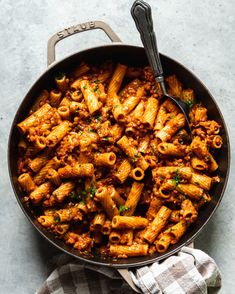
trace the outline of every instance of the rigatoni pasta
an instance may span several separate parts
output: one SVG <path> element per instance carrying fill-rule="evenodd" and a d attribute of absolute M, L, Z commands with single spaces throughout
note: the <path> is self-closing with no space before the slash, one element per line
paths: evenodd
<path fill-rule="evenodd" d="M 34 212 L 39 224 L 82 254 L 99 254 L 116 258 L 130 258 L 134 256 L 144 256 L 156 252 L 163 253 L 173 244 L 177 243 L 192 223 L 196 222 L 202 206 L 211 200 L 209 192 L 213 185 L 220 179 L 215 173 L 219 167 L 216 160 L 216 151 L 221 148 L 223 141 L 219 133 L 221 127 L 216 121 L 210 120 L 208 111 L 201 103 L 196 105 L 196 96 L 193 89 L 184 89 L 183 85 L 174 74 L 166 79 L 170 94 L 177 96 L 190 105 L 190 125 L 192 132 L 191 139 L 185 127 L 185 118 L 176 104 L 169 100 L 162 101 L 162 93 L 149 67 L 141 68 L 133 68 L 121 63 L 115 64 L 109 61 L 102 64 L 96 65 L 82 62 L 70 73 L 61 73 L 57 75 L 48 89 L 43 89 L 39 94 L 27 117 L 17 125 L 21 135 L 18 146 L 19 151 L 18 164 L 18 179 L 19 187 L 25 195 L 24 199 Z"/>

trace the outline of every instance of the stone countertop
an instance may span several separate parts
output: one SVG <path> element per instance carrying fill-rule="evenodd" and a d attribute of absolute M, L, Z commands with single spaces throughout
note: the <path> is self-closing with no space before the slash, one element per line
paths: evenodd
<path fill-rule="evenodd" d="M 16 1 L 6 0 L 1 2 L 0 19 L 1 28 L 0 35 L 0 77 L 1 85 L 0 116 L 0 163 L 1 210 L 0 219 L 1 232 L 0 245 L 0 293 L 6 294 L 13 293 L 34 293 L 46 277 L 46 263 L 49 258 L 59 252 L 39 236 L 39 235 L 24 216 L 15 199 L 9 180 L 7 168 L 7 144 L 10 126 L 16 111 L 22 99 L 32 84 L 46 68 L 46 47 L 47 41 L 52 34 L 68 26 L 92 20 L 103 20 L 109 24 L 125 43 L 140 45 L 140 38 L 129 12 L 133 1 L 121 0 L 117 1 L 93 0 L 82 1 L 78 0 L 63 1 L 49 0 Z M 195 73 L 208 87 L 218 103 L 227 123 L 230 135 L 231 146 L 235 145 L 235 86 L 235 4 L 230 1 L 217 0 L 193 1 L 178 0 L 158 1 L 151 0 L 154 22 L 160 51 L 181 62 Z M 196 240 L 195 246 L 210 254 L 216 261 L 221 271 L 223 279 L 223 286 L 220 293 L 232 293 L 234 284 L 233 277 L 235 273 L 235 237 L 234 233 L 235 223 L 234 213 L 235 209 L 235 168 L 232 161 L 230 178 L 226 192 L 221 205 L 207 226 Z M 57 45 L 57 59 L 81 49 L 109 42 L 108 38 L 98 30 L 77 35 L 67 39 Z M 234 148 L 232 147 L 232 158 L 234 158 Z"/>

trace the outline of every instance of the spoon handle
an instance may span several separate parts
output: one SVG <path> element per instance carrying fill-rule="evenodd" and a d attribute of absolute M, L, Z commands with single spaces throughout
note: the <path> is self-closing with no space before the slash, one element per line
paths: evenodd
<path fill-rule="evenodd" d="M 155 77 L 160 83 L 163 79 L 163 71 L 161 63 L 157 46 L 156 37 L 153 28 L 153 24 L 151 11 L 151 7 L 145 2 L 141 0 L 136 0 L 133 4 L 131 10 L 131 14 L 135 22 L 137 28 L 140 34 L 141 39 L 145 49 L 147 57 L 154 74 Z"/>

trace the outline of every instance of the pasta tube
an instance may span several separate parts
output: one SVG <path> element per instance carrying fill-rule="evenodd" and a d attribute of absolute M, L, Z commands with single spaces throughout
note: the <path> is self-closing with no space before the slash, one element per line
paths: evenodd
<path fill-rule="evenodd" d="M 169 228 L 164 232 L 167 233 L 171 238 L 171 244 L 176 244 L 186 231 L 187 229 L 187 222 L 185 220 L 181 220 L 181 221 Z"/>
<path fill-rule="evenodd" d="M 137 205 L 141 196 L 141 193 L 143 189 L 144 185 L 143 183 L 135 182 L 133 182 L 131 189 L 126 201 L 125 206 L 127 209 L 124 214 L 124 215 L 129 216 L 133 215 Z"/>
<path fill-rule="evenodd" d="M 60 177 L 58 173 L 55 169 L 51 168 L 50 168 L 47 173 L 47 177 L 46 175 L 47 179 L 48 179 L 56 186 L 60 186 L 61 182 L 61 181 Z"/>
<path fill-rule="evenodd" d="M 110 242 L 116 244 L 114 243 L 118 244 L 120 242 L 121 238 L 121 233 L 117 231 L 112 231 L 109 236 L 109 240 Z"/>
<path fill-rule="evenodd" d="M 42 183 L 42 182 L 46 180 L 46 176 L 48 172 L 49 169 L 54 168 L 52 169 L 57 169 L 60 165 L 60 161 L 57 157 L 53 157 L 50 161 L 48 161 L 46 165 L 44 165 L 40 171 L 36 174 L 34 178 L 34 182 L 38 185 Z"/>
<path fill-rule="evenodd" d="M 185 122 L 185 118 L 183 114 L 181 113 L 180 113 L 175 117 L 173 118 L 168 122 L 166 124 L 160 131 L 156 133 L 156 137 L 160 139 L 163 142 L 165 142 L 171 139 L 171 138 L 180 128 L 184 126 Z"/>
<path fill-rule="evenodd" d="M 191 164 L 194 169 L 202 171 L 203 170 L 207 170 L 208 168 L 208 163 L 203 160 L 204 159 L 200 159 L 197 157 L 192 157 L 191 160 Z"/>
<path fill-rule="evenodd" d="M 177 79 L 176 75 L 170 75 L 172 76 L 168 76 L 166 79 L 167 85 L 168 83 L 169 91 L 170 95 L 178 97 L 181 97 L 182 93 L 182 86 L 181 82 Z"/>
<path fill-rule="evenodd" d="M 43 118 L 48 112 L 52 110 L 52 107 L 47 103 L 46 103 L 35 112 L 28 117 L 23 121 L 21 122 L 17 125 L 19 129 L 22 133 L 26 133 L 29 129 L 31 127 L 39 120 Z"/>
<path fill-rule="evenodd" d="M 75 188 L 75 184 L 74 183 L 70 181 L 71 182 L 66 182 L 61 184 L 57 189 L 53 191 L 52 196 L 54 197 L 55 201 L 60 203 L 66 198 L 67 198 L 74 189 Z"/>
<path fill-rule="evenodd" d="M 46 182 L 39 186 L 34 190 L 33 190 L 29 196 L 30 199 L 34 205 L 38 205 L 41 201 L 47 197 L 51 191 L 52 187 L 50 183 L 48 182 Z"/>
<path fill-rule="evenodd" d="M 98 110 L 98 109 L 103 105 L 98 102 L 98 99 L 95 93 L 87 80 L 83 80 L 80 82 L 81 90 L 82 92 L 87 106 L 90 113 L 91 114 L 92 114 Z"/>
<path fill-rule="evenodd" d="M 124 205 L 125 204 L 125 200 L 121 197 L 114 187 L 108 187 L 110 192 L 110 194 L 115 203 L 119 205 L 120 207 L 120 205 Z"/>
<path fill-rule="evenodd" d="M 105 220 L 106 218 L 104 213 L 100 213 L 96 214 L 92 222 L 92 229 L 97 230 L 99 230 L 99 232 L 102 228 L 105 222 Z"/>
<path fill-rule="evenodd" d="M 148 241 L 149 243 L 153 243 L 153 242 L 156 238 L 162 229 L 163 229 L 167 222 L 171 214 L 171 210 L 168 208 L 164 206 L 162 206 L 158 212 L 154 219 L 149 225 L 146 230 L 143 236 L 144 240 Z"/>
<path fill-rule="evenodd" d="M 66 165 L 65 167 L 59 169 L 58 172 L 58 173 L 61 178 L 80 177 L 92 177 L 94 174 L 94 168 L 93 164 L 89 163 L 77 163 L 73 166 Z"/>
<path fill-rule="evenodd" d="M 70 120 L 70 110 L 69 106 L 61 106 L 58 108 L 58 112 L 62 120 Z"/>
<path fill-rule="evenodd" d="M 64 93 L 67 91 L 68 87 L 68 79 L 67 79 L 65 74 L 61 74 L 55 78 L 55 80 L 57 87 L 59 90 L 60 91 Z"/>
<path fill-rule="evenodd" d="M 192 223 L 193 222 L 197 219 L 198 213 L 195 208 L 192 202 L 188 199 L 184 200 L 181 204 L 181 213 L 183 217 L 186 221 L 188 221 Z"/>
<path fill-rule="evenodd" d="M 51 106 L 56 107 L 58 107 L 61 101 L 62 93 L 62 92 L 55 89 L 53 90 L 51 90 L 50 93 L 49 98 Z"/>
<path fill-rule="evenodd" d="M 212 182 L 212 178 L 208 176 L 196 173 L 192 173 L 192 178 L 191 176 L 190 183 L 191 183 L 195 185 L 197 185 L 202 188 L 202 189 L 207 190 L 209 191 L 211 187 Z"/>
<path fill-rule="evenodd" d="M 156 118 L 154 128 L 155 131 L 160 131 L 164 126 L 167 119 L 167 112 L 164 106 L 162 104 L 159 108 Z"/>
<path fill-rule="evenodd" d="M 185 156 L 186 152 L 185 153 L 185 148 L 184 148 L 180 145 L 176 145 L 172 143 L 169 143 L 163 142 L 158 145 L 158 150 L 161 154 L 169 156 L 174 156 L 181 157 Z"/>
<path fill-rule="evenodd" d="M 133 230 L 129 229 L 130 230 L 126 230 L 122 231 L 121 240 L 120 239 L 120 244 L 132 245 L 133 241 Z"/>
<path fill-rule="evenodd" d="M 164 199 L 166 199 L 170 197 L 171 195 L 171 191 L 174 190 L 176 185 L 173 180 L 168 180 L 162 184 L 159 189 L 159 196 Z"/>
<path fill-rule="evenodd" d="M 112 101 L 113 105 L 112 110 L 113 115 L 116 121 L 118 121 L 123 122 L 125 117 L 125 113 L 122 105 L 118 96 L 115 94 L 114 96 L 113 94 Z"/>
<path fill-rule="evenodd" d="M 55 211 L 54 218 L 58 220 L 60 222 L 68 222 L 72 220 L 79 221 L 81 221 L 83 217 L 81 213 L 77 208 L 78 207 L 69 207 L 71 208 L 66 208 Z"/>
<path fill-rule="evenodd" d="M 131 112 L 139 103 L 144 93 L 144 86 L 140 87 L 139 87 L 137 91 L 136 96 L 130 96 L 124 101 L 122 107 L 123 105 L 123 110 L 125 114 L 127 114 Z"/>
<path fill-rule="evenodd" d="M 98 166 L 113 166 L 115 164 L 116 160 L 116 156 L 114 152 L 111 152 L 107 153 L 96 153 L 94 156 L 94 164 Z"/>
<path fill-rule="evenodd" d="M 68 121 L 63 121 L 63 122 L 56 126 L 46 138 L 47 142 L 47 146 L 52 147 L 54 147 L 57 143 L 61 141 L 65 135 L 69 132 L 70 128 L 70 122 Z"/>
<path fill-rule="evenodd" d="M 113 96 L 115 96 L 118 92 L 120 88 L 124 77 L 126 73 L 127 67 L 127 66 L 121 64 L 117 64 L 117 65 L 114 72 L 108 87 L 106 104 L 107 104 L 108 107 L 112 107 L 114 106 L 113 101 Z"/>
<path fill-rule="evenodd" d="M 103 207 L 109 218 L 112 219 L 114 216 L 119 214 L 118 210 L 115 203 L 110 195 L 108 190 L 107 187 L 101 187 L 97 189 L 95 196 L 96 199 L 101 202 L 101 204 Z"/>
<path fill-rule="evenodd" d="M 22 188 L 28 193 L 32 191 L 36 188 L 35 184 L 32 178 L 29 173 L 25 173 L 21 174 L 18 178 L 18 181 Z"/>
<path fill-rule="evenodd" d="M 192 199 L 198 200 L 202 197 L 203 193 L 204 192 L 202 188 L 197 187 L 196 185 L 190 184 L 180 184 L 176 185 L 175 189 L 181 193 L 184 193 L 182 194 L 186 195 Z"/>
<path fill-rule="evenodd" d="M 131 117 L 135 118 L 133 119 L 139 119 L 139 121 L 142 117 L 144 113 L 145 104 L 143 100 L 141 100 L 133 111 L 130 113 Z"/>
<path fill-rule="evenodd" d="M 161 238 L 156 241 L 155 244 L 157 251 L 160 253 L 166 252 L 166 251 L 171 243 L 172 239 L 172 237 L 168 234 L 164 234 L 164 231 L 163 234 L 162 233 Z"/>
<path fill-rule="evenodd" d="M 169 221 L 172 222 L 176 223 L 180 221 L 181 217 L 181 211 L 179 210 L 173 210 L 170 216 Z"/>
<path fill-rule="evenodd" d="M 155 197 L 151 199 L 150 204 L 148 210 L 146 214 L 148 220 L 150 221 L 154 219 L 157 213 L 161 207 L 162 205 L 162 200 L 158 198 Z"/>
<path fill-rule="evenodd" d="M 153 178 L 160 177 L 166 178 L 170 177 L 171 178 L 176 175 L 179 175 L 180 178 L 183 178 L 189 180 L 192 176 L 192 169 L 189 167 L 181 167 L 167 166 L 163 166 L 161 167 L 156 168 L 152 171 L 153 177 Z"/>
<path fill-rule="evenodd" d="M 117 170 L 117 171 L 114 175 L 114 176 L 118 182 L 122 183 L 126 182 L 125 181 L 129 175 L 131 171 L 131 167 L 132 168 L 130 163 L 127 159 L 123 159 Z"/>
<path fill-rule="evenodd" d="M 152 129 L 154 124 L 158 109 L 159 105 L 159 103 L 157 99 L 152 97 L 149 97 L 147 101 L 145 110 L 143 116 L 143 122 L 147 128 L 148 128 Z"/>
<path fill-rule="evenodd" d="M 148 221 L 147 219 L 142 217 L 128 216 L 114 216 L 114 217 L 112 220 L 112 227 L 115 229 L 141 229 L 146 227 L 148 223 Z"/>
<path fill-rule="evenodd" d="M 46 139 L 44 137 L 40 136 L 38 136 L 32 145 L 26 150 L 26 154 L 24 155 L 29 156 L 30 156 L 30 157 L 35 155 L 35 154 L 39 152 L 45 148 L 46 148 Z"/>
<path fill-rule="evenodd" d="M 75 78 L 77 78 L 83 75 L 89 71 L 90 69 L 90 68 L 87 63 L 82 62 L 79 66 L 74 69 L 73 73 Z"/>
<path fill-rule="evenodd" d="M 110 220 L 106 219 L 106 220 L 102 228 L 102 230 L 101 230 L 104 235 L 109 235 L 110 234 L 112 229 L 111 222 Z"/>
<path fill-rule="evenodd" d="M 144 256 L 148 254 L 148 245 L 144 244 L 134 244 L 130 246 L 124 245 L 110 245 L 110 254 L 119 258 L 124 258 L 138 256 Z"/>
<path fill-rule="evenodd" d="M 143 170 L 141 168 L 137 167 L 133 169 L 132 169 L 129 175 L 131 177 L 135 180 L 138 180 L 139 181 L 143 179 L 145 174 Z"/>
<path fill-rule="evenodd" d="M 145 171 L 149 166 L 148 162 L 144 159 L 144 158 L 133 145 L 132 145 L 130 140 L 125 136 L 123 136 L 117 143 L 120 148 L 126 153 L 126 155 L 130 157 L 133 162 L 136 162 L 137 166 L 138 166 Z"/>
<path fill-rule="evenodd" d="M 39 217 L 38 216 L 37 220 L 41 225 L 48 228 L 52 227 L 55 223 L 54 217 L 53 216 L 49 216 L 43 215 Z"/>

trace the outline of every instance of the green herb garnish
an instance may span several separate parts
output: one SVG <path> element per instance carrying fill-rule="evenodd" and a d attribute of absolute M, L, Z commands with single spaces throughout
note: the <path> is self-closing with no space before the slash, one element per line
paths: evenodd
<path fill-rule="evenodd" d="M 195 102 L 191 100 L 187 101 L 186 103 L 189 107 L 190 109 L 195 103 Z"/>
<path fill-rule="evenodd" d="M 83 85 L 83 89 L 87 89 L 87 88 L 86 84 L 84 87 Z"/>
<path fill-rule="evenodd" d="M 90 188 L 90 196 L 92 199 L 97 191 L 97 188 L 94 186 Z"/>
<path fill-rule="evenodd" d="M 125 207 L 124 205 L 120 205 L 119 208 L 119 213 L 121 214 L 130 210 L 130 207 Z"/>
<path fill-rule="evenodd" d="M 107 136 L 105 137 L 103 137 L 102 140 L 104 141 L 108 141 L 109 139 L 109 137 Z"/>
<path fill-rule="evenodd" d="M 135 157 L 131 158 L 131 160 L 133 163 L 137 161 L 137 157 L 138 159 L 141 155 L 141 154 L 137 152 L 134 156 Z"/>
<path fill-rule="evenodd" d="M 102 116 L 100 115 L 98 116 L 96 116 L 95 119 L 100 122 L 101 120 L 102 122 Z"/>
<path fill-rule="evenodd" d="M 54 218 L 54 220 L 57 224 L 60 223 L 61 219 L 60 221 L 60 216 L 58 215 L 57 214 Z"/>
<path fill-rule="evenodd" d="M 97 79 L 95 80 L 94 81 L 95 84 L 97 84 L 101 82 Z"/>
<path fill-rule="evenodd" d="M 178 169 L 176 169 L 175 174 L 173 178 L 173 180 L 176 186 L 181 182 L 181 177 L 179 173 Z"/>
<path fill-rule="evenodd" d="M 57 80 L 61 80 L 64 76 L 65 78 L 65 73 L 61 72 L 59 72 L 55 74 L 55 79 Z"/>
<path fill-rule="evenodd" d="M 82 196 L 76 193 L 75 192 L 74 190 L 73 192 L 71 192 L 69 196 L 75 201 L 77 202 L 81 200 L 82 198 Z"/>

